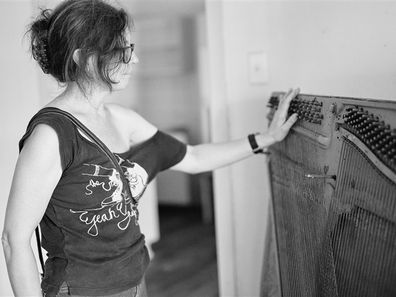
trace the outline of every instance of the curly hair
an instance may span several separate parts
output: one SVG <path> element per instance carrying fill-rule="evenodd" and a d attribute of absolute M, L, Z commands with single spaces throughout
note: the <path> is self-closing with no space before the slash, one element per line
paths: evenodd
<path fill-rule="evenodd" d="M 81 90 L 85 90 L 85 84 L 93 79 L 92 75 L 87 71 L 87 64 L 89 56 L 95 56 L 96 69 L 100 79 L 112 90 L 112 84 L 118 83 L 110 79 L 110 73 L 122 63 L 121 52 L 118 50 L 126 45 L 125 32 L 132 25 L 125 10 L 114 7 L 101 0 L 68 0 L 59 4 L 54 10 L 44 9 L 34 22 L 30 26 L 28 32 L 31 38 L 31 49 L 33 57 L 39 64 L 44 73 L 52 75 L 60 83 L 76 82 Z M 78 63 L 74 62 L 73 55 L 78 48 L 80 52 Z"/>

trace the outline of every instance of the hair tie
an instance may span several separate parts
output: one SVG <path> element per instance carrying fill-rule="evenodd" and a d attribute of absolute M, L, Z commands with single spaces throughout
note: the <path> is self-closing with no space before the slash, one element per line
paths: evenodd
<path fill-rule="evenodd" d="M 48 40 L 45 36 L 41 38 L 37 38 L 35 46 L 34 44 L 32 48 L 33 57 L 39 64 L 44 73 L 47 74 L 49 73 L 49 61 L 48 44 Z"/>

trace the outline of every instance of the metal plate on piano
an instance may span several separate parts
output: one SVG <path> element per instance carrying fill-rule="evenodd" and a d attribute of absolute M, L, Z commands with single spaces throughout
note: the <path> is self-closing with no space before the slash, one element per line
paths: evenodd
<path fill-rule="evenodd" d="M 290 103 L 289 114 L 298 113 L 299 119 L 285 140 L 270 148 L 271 155 L 270 159 L 273 217 L 276 242 L 272 245 L 277 252 L 277 259 L 265 259 L 265 263 L 277 262 L 279 274 L 276 282 L 263 274 L 263 296 L 296 296 L 367 297 L 378 296 L 385 297 L 396 296 L 396 102 L 365 99 L 307 95 L 301 94 Z M 283 93 L 273 93 L 268 104 L 270 111 L 267 117 L 271 120 Z"/>

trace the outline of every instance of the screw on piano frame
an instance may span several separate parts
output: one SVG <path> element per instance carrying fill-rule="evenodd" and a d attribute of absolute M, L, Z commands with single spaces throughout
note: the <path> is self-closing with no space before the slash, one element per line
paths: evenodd
<path fill-rule="evenodd" d="M 304 176 L 308 178 L 315 179 L 321 178 L 322 179 L 331 179 L 336 180 L 336 175 L 328 175 L 324 174 L 326 175 L 314 174 L 305 174 Z"/>

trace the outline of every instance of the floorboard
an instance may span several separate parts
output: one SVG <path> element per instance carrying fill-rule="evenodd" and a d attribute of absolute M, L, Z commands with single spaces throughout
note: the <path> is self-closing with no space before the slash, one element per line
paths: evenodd
<path fill-rule="evenodd" d="M 146 274 L 146 279 L 149 297 L 218 297 L 218 287 L 216 253 L 214 225 L 202 224 L 200 211 L 196 208 L 168 207 L 160 207 L 160 224 L 161 240 L 152 246 L 155 255 Z"/>

